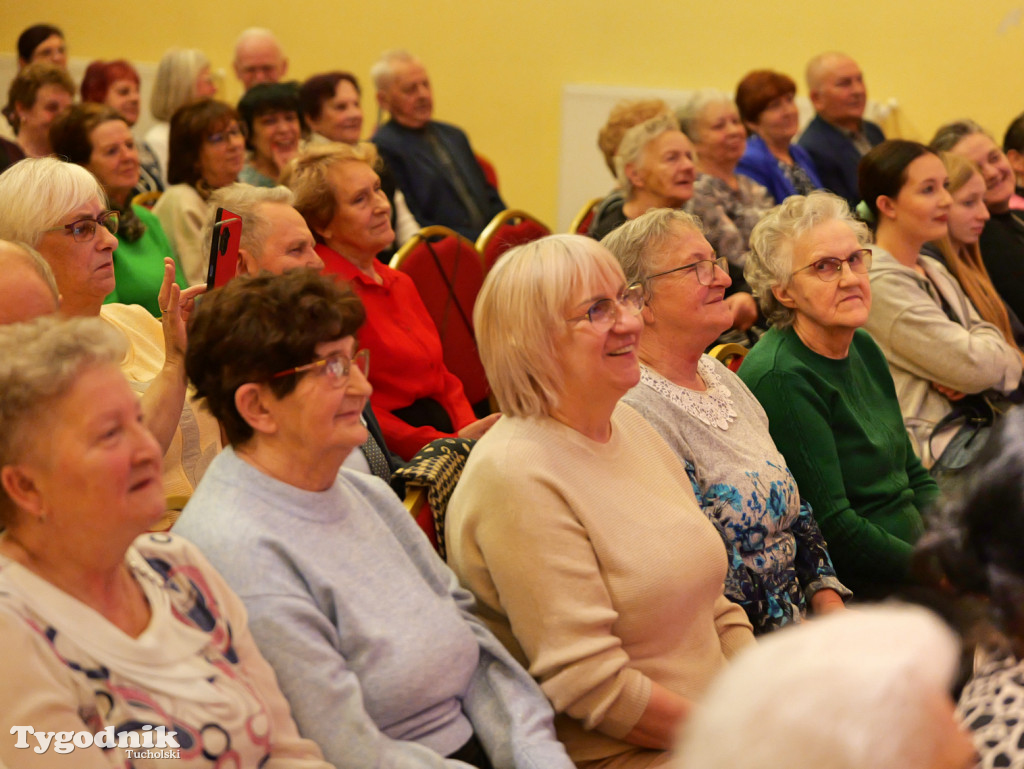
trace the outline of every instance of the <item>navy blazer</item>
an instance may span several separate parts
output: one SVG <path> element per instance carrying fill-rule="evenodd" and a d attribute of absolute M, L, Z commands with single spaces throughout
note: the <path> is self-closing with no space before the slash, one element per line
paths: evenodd
<path fill-rule="evenodd" d="M 781 203 L 785 198 L 798 193 L 779 165 L 779 161 L 770 151 L 763 139 L 755 133 L 748 138 L 745 152 L 736 169 L 737 173 L 750 177 L 767 188 L 777 204 Z M 793 161 L 805 171 L 813 184 L 819 188 L 823 186 L 811 157 L 807 151 L 798 145 L 790 145 L 790 153 Z"/>
<path fill-rule="evenodd" d="M 798 145 L 807 150 L 811 157 L 824 187 L 847 200 L 852 210 L 860 201 L 857 171 L 861 156 L 851 140 L 841 130 L 816 115 L 798 141 Z M 870 144 L 874 147 L 886 139 L 879 125 L 865 120 L 863 124 L 864 133 Z"/>
<path fill-rule="evenodd" d="M 487 182 L 465 134 L 454 125 L 433 121 L 419 129 L 411 129 L 390 120 L 378 129 L 372 140 L 390 169 L 413 215 L 422 227 L 438 224 L 446 226 L 474 241 L 493 217 L 506 208 L 496 189 Z M 434 133 L 447 151 L 461 175 L 470 194 L 480 208 L 485 220 L 478 227 L 473 224 L 469 213 L 460 198 L 448 171 L 437 157 L 427 136 L 428 131 Z"/>

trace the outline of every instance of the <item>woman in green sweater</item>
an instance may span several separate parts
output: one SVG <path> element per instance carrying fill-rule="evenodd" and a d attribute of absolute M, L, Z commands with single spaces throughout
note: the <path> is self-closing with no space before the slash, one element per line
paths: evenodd
<path fill-rule="evenodd" d="M 164 273 L 164 257 L 174 258 L 176 281 L 181 288 L 187 288 L 184 275 L 159 220 L 144 207 L 131 204 L 131 194 L 139 182 L 140 168 L 138 152 L 129 126 L 119 114 L 109 107 L 93 103 L 80 103 L 73 106 L 53 123 L 50 130 L 50 141 L 56 154 L 89 170 L 103 186 L 111 208 L 119 212 L 118 245 L 113 255 L 116 288 L 106 298 L 104 303 L 138 304 L 144 307 L 156 318 L 161 318 L 158 296 Z"/>
<path fill-rule="evenodd" d="M 908 582 L 911 551 L 923 528 L 921 511 L 938 497 L 938 489 L 917 458 L 908 440 L 886 359 L 864 330 L 872 300 L 867 272 L 871 262 L 867 228 L 852 217 L 844 201 L 828 192 L 815 192 L 808 196 L 792 196 L 765 216 L 754 229 L 745 274 L 772 327 L 747 356 L 739 373 L 768 413 L 771 434 L 788 463 L 824 534 L 839 578 L 861 598 L 878 598 Z"/>

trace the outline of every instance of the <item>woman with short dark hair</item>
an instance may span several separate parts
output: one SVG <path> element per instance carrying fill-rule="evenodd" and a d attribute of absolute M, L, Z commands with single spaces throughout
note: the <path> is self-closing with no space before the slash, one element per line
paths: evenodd
<path fill-rule="evenodd" d="M 297 83 L 258 83 L 246 92 L 238 103 L 239 114 L 246 131 L 246 147 L 250 152 L 238 181 L 256 186 L 269 187 L 276 186 L 281 172 L 288 161 L 298 153 L 301 139 L 307 130 L 301 114 Z"/>

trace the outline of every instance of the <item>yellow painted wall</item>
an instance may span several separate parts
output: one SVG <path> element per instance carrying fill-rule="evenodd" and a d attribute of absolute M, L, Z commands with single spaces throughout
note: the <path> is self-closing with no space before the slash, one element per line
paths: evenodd
<path fill-rule="evenodd" d="M 901 108 L 899 130 L 906 137 L 927 140 L 939 123 L 970 115 L 1001 137 L 1007 123 L 1024 108 L 1024 28 L 1020 0 L 860 0 L 854 4 L 824 0 L 754 1 L 631 0 L 368 0 L 172 0 L 104 5 L 94 1 L 37 0 L 8 4 L 0 22 L 0 41 L 11 48 L 23 27 L 45 20 L 64 27 L 73 57 L 129 59 L 154 62 L 172 45 L 200 47 L 228 74 L 226 96 L 233 101 L 240 93 L 230 69 L 232 41 L 244 27 L 258 25 L 274 28 L 289 55 L 292 75 L 299 77 L 337 67 L 353 70 L 363 82 L 368 127 L 377 115 L 367 71 L 382 49 L 408 47 L 425 61 L 434 83 L 436 117 L 464 126 L 477 149 L 496 162 L 505 201 L 555 222 L 561 87 L 566 83 L 679 88 L 713 86 L 731 90 L 746 71 L 766 66 L 790 73 L 800 82 L 805 61 L 821 50 L 839 48 L 853 55 L 863 67 L 872 99 L 898 98 Z"/>

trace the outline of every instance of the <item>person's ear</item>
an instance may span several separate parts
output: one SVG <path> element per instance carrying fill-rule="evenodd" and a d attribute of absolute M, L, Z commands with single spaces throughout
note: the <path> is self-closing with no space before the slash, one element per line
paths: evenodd
<path fill-rule="evenodd" d="M 34 517 L 41 518 L 45 515 L 45 503 L 32 475 L 31 471 L 22 465 L 12 464 L 0 468 L 0 483 L 15 506 L 27 512 Z"/>
<path fill-rule="evenodd" d="M 624 173 L 632 186 L 636 189 L 643 189 L 644 187 L 642 174 L 641 174 L 635 163 L 627 163 L 624 167 Z"/>
<path fill-rule="evenodd" d="M 796 307 L 796 303 L 788 290 L 788 286 L 780 285 L 771 286 L 771 290 L 777 301 L 784 306 L 790 309 L 794 309 Z"/>
<path fill-rule="evenodd" d="M 254 431 L 265 434 L 273 434 L 277 432 L 278 426 L 275 416 L 272 401 L 273 397 L 267 385 L 263 383 L 245 383 L 236 390 L 234 398 L 236 410 L 245 421 Z"/>
<path fill-rule="evenodd" d="M 889 218 L 895 218 L 896 210 L 896 203 L 892 197 L 885 195 L 881 195 L 876 198 L 876 207 L 880 215 Z"/>
<path fill-rule="evenodd" d="M 260 269 L 258 262 L 248 250 L 239 248 L 236 263 L 236 275 L 255 275 L 259 273 Z"/>

